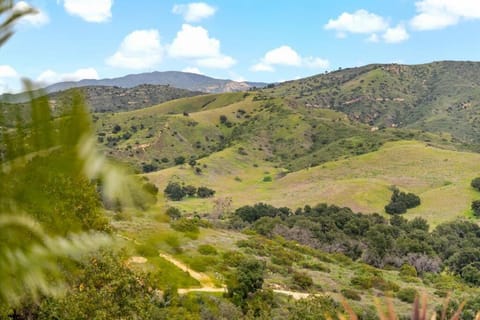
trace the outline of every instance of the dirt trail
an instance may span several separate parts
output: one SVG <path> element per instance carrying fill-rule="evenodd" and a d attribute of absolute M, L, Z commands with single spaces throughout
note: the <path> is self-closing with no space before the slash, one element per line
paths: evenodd
<path fill-rule="evenodd" d="M 202 286 L 201 288 L 182 288 L 177 290 L 180 295 L 186 294 L 190 292 L 209 292 L 222 293 L 226 292 L 226 288 L 224 287 L 219 288 L 215 286 L 213 282 L 209 276 L 203 273 L 197 272 L 191 269 L 184 263 L 176 259 L 172 256 L 164 253 L 160 253 L 159 256 L 170 262 L 182 270 L 189 273 L 191 277 L 199 281 Z M 311 296 L 318 296 L 318 294 L 313 294 L 309 293 L 275 289 L 274 288 L 273 292 L 290 296 L 297 300 L 310 297 Z"/>
<path fill-rule="evenodd" d="M 202 286 L 200 289 L 219 289 L 224 290 L 221 288 L 217 288 L 211 278 L 207 275 L 203 273 L 197 272 L 188 267 L 187 265 L 180 261 L 176 259 L 172 256 L 165 253 L 159 253 L 159 256 L 170 262 L 180 269 L 184 271 L 189 273 L 190 276 L 198 281 L 199 281 Z M 179 289 L 179 291 L 182 290 L 191 290 L 189 289 Z M 199 289 L 195 289 L 198 291 L 199 291 Z"/>

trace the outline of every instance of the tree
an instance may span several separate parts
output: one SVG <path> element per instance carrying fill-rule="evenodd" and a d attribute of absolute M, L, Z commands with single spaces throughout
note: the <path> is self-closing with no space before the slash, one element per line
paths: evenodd
<path fill-rule="evenodd" d="M 175 158 L 174 161 L 175 165 L 180 165 L 184 164 L 186 160 L 184 156 L 179 156 Z"/>
<path fill-rule="evenodd" d="M 255 259 L 247 259 L 249 260 L 244 260 L 240 263 L 235 271 L 229 278 L 227 282 L 227 297 L 231 298 L 234 303 L 238 305 L 244 305 L 246 299 L 251 295 L 262 288 L 264 280 L 264 275 L 265 265 L 261 262 Z"/>
<path fill-rule="evenodd" d="M 173 182 L 169 182 L 167 186 L 164 191 L 164 194 L 171 200 L 175 201 L 179 201 L 183 199 L 186 195 L 186 193 L 184 189 L 179 183 Z"/>
<path fill-rule="evenodd" d="M 471 205 L 471 208 L 473 212 L 476 217 L 480 217 L 480 200 L 474 200 Z"/>
<path fill-rule="evenodd" d="M 197 190 L 197 196 L 200 198 L 206 198 L 213 197 L 214 193 L 215 195 L 215 190 L 205 187 L 199 187 Z"/>
<path fill-rule="evenodd" d="M 193 197 L 197 192 L 197 188 L 195 186 L 191 185 L 186 185 L 188 186 L 184 186 L 183 189 L 185 192 L 187 196 Z"/>
<path fill-rule="evenodd" d="M 169 219 L 175 220 L 179 219 L 181 217 L 181 213 L 179 209 L 174 207 L 170 207 L 166 210 L 166 214 L 171 218 Z"/>
<path fill-rule="evenodd" d="M 478 191 L 480 191 L 480 177 L 478 177 L 474 178 L 471 182 L 471 186 Z"/>

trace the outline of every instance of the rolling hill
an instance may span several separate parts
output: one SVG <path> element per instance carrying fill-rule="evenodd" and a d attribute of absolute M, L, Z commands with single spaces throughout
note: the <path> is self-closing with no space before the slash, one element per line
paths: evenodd
<path fill-rule="evenodd" d="M 377 64 L 341 70 L 281 84 L 268 92 L 276 96 L 295 100 L 310 108 L 326 108 L 344 112 L 351 119 L 376 127 L 392 127 L 411 128 L 439 133 L 450 133 L 454 138 L 467 143 L 476 144 L 480 137 L 479 117 L 480 113 L 480 62 L 441 61 L 421 65 Z"/>

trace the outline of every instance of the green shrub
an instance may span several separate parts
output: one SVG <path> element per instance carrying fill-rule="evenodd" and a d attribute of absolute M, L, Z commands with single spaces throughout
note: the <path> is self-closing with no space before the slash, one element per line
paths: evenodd
<path fill-rule="evenodd" d="M 272 177 L 270 176 L 266 176 L 263 178 L 263 182 L 271 182 L 272 181 Z"/>
<path fill-rule="evenodd" d="M 478 191 L 480 191 L 480 177 L 478 177 L 474 178 L 471 182 L 471 186 Z"/>
<path fill-rule="evenodd" d="M 181 217 L 181 213 L 179 209 L 174 207 L 170 207 L 166 210 L 166 214 L 173 220 L 176 220 L 180 218 Z"/>
<path fill-rule="evenodd" d="M 413 303 L 417 294 L 418 294 L 416 290 L 412 288 L 401 288 L 396 295 L 398 299 L 399 299 L 404 302 L 409 303 Z"/>
<path fill-rule="evenodd" d="M 165 196 L 171 200 L 175 201 L 179 201 L 183 199 L 186 195 L 185 191 L 179 183 L 173 182 L 169 182 L 167 186 L 164 191 Z"/>
<path fill-rule="evenodd" d="M 207 198 L 211 197 L 215 194 L 215 190 L 205 187 L 199 187 L 197 190 L 197 196 L 200 198 Z"/>
<path fill-rule="evenodd" d="M 193 219 L 181 218 L 179 219 L 171 222 L 170 224 L 173 229 L 177 231 L 188 233 L 198 233 L 199 231 L 199 227 L 198 229 L 197 222 Z"/>
<path fill-rule="evenodd" d="M 361 300 L 361 296 L 360 295 L 357 291 L 350 289 L 343 289 L 342 288 L 341 293 L 346 299 L 348 299 L 356 301 L 360 301 Z"/>
<path fill-rule="evenodd" d="M 203 245 L 200 245 L 198 248 L 198 252 L 203 255 L 215 255 L 218 253 L 216 249 L 212 246 L 207 244 Z"/>
<path fill-rule="evenodd" d="M 402 277 L 416 277 L 418 276 L 417 271 L 415 267 L 409 264 L 403 264 L 401 268 L 400 269 L 399 275 Z"/>
<path fill-rule="evenodd" d="M 369 289 L 373 287 L 373 284 L 372 277 L 367 275 L 360 275 L 352 277 L 350 282 L 352 286 L 356 287 L 360 289 Z"/>
<path fill-rule="evenodd" d="M 471 205 L 471 210 L 472 208 L 473 213 L 476 217 L 480 217 L 480 200 L 474 200 Z"/>
<path fill-rule="evenodd" d="M 318 262 L 310 261 L 303 261 L 298 264 L 302 267 L 302 268 L 329 273 L 330 273 L 331 270 L 329 268 L 322 264 Z"/>
<path fill-rule="evenodd" d="M 313 285 L 313 281 L 312 277 L 307 274 L 303 272 L 294 272 L 292 279 L 294 285 L 300 287 L 300 288 L 305 290 L 311 288 Z"/>

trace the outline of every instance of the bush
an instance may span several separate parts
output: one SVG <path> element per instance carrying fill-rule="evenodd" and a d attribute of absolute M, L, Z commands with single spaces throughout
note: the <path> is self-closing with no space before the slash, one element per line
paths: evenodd
<path fill-rule="evenodd" d="M 207 245 L 200 245 L 198 248 L 198 252 L 203 255 L 215 255 L 218 253 L 215 247 L 214 247 L 210 245 L 206 244 Z"/>
<path fill-rule="evenodd" d="M 396 188 L 394 188 L 390 203 L 385 207 L 385 211 L 390 214 L 400 214 L 405 213 L 408 209 L 416 207 L 420 205 L 421 201 L 419 197 L 413 193 L 409 193 L 401 192 Z"/>
<path fill-rule="evenodd" d="M 294 285 L 295 285 L 305 290 L 313 286 L 313 281 L 312 277 L 305 273 L 301 272 L 294 272 L 292 278 Z"/>
<path fill-rule="evenodd" d="M 199 232 L 199 229 L 197 224 L 195 220 L 191 219 L 183 218 L 181 218 L 177 220 L 170 223 L 171 227 L 175 230 L 177 231 L 189 233 L 193 233 L 195 234 Z"/>
<path fill-rule="evenodd" d="M 211 197 L 215 194 L 215 190 L 205 187 L 199 187 L 197 191 L 197 196 L 200 198 L 207 198 Z"/>
<path fill-rule="evenodd" d="M 348 299 L 356 301 L 360 301 L 361 300 L 361 296 L 360 295 L 357 291 L 350 289 L 343 289 L 342 288 L 341 293 L 346 299 Z"/>
<path fill-rule="evenodd" d="M 480 217 L 480 200 L 476 200 L 472 202 L 471 207 L 472 210 L 474 215 L 477 217 Z"/>
<path fill-rule="evenodd" d="M 180 218 L 181 217 L 181 213 L 179 209 L 174 207 L 170 207 L 166 210 L 166 214 L 173 220 L 176 220 Z"/>
<path fill-rule="evenodd" d="M 303 268 L 310 269 L 310 270 L 319 271 L 323 272 L 328 273 L 331 271 L 329 268 L 322 264 L 318 262 L 310 261 L 304 261 L 298 264 Z"/>
<path fill-rule="evenodd" d="M 418 276 L 417 271 L 415 267 L 409 264 L 403 264 L 400 269 L 399 275 L 402 277 L 416 277 Z"/>
<path fill-rule="evenodd" d="M 478 191 L 480 191 L 480 177 L 478 177 L 474 178 L 471 182 L 471 186 Z"/>
<path fill-rule="evenodd" d="M 175 158 L 174 161 L 175 165 L 180 165 L 184 164 L 186 160 L 184 156 L 179 156 Z"/>
<path fill-rule="evenodd" d="M 186 195 L 186 193 L 184 189 L 180 186 L 180 184 L 174 182 L 170 182 L 165 189 L 164 193 L 168 199 L 175 201 L 179 201 L 183 199 Z"/>
<path fill-rule="evenodd" d="M 188 186 L 184 186 L 183 189 L 186 194 L 187 195 L 191 197 L 193 197 L 197 192 L 197 188 L 192 185 L 186 185 Z"/>
<path fill-rule="evenodd" d="M 412 288 L 402 288 L 404 289 L 400 289 L 397 294 L 396 293 L 397 298 L 404 302 L 409 303 L 413 303 L 417 294 L 418 294 L 416 290 Z"/>
<path fill-rule="evenodd" d="M 270 176 L 266 176 L 263 178 L 263 182 L 271 182 L 272 181 L 272 177 Z"/>

